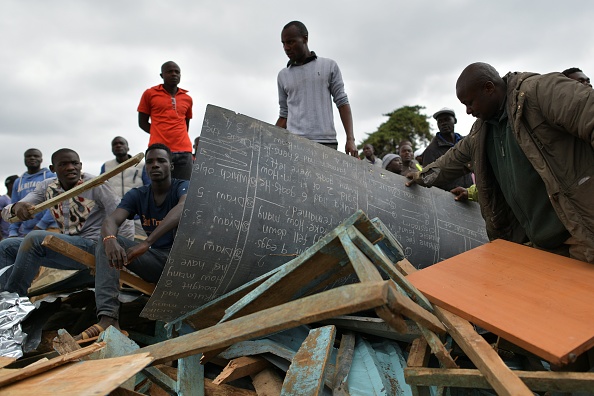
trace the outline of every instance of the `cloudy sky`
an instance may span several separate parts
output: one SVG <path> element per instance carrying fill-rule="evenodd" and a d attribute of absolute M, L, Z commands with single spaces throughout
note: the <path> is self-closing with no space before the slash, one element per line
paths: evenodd
<path fill-rule="evenodd" d="M 121 134 L 129 140 L 132 155 L 145 150 L 149 136 L 138 128 L 136 110 L 142 91 L 159 83 L 160 64 L 168 60 L 175 60 L 182 69 L 181 87 L 189 90 L 194 100 L 194 117 L 190 126 L 191 139 L 199 135 L 205 107 L 209 102 L 270 123 L 275 123 L 278 114 L 276 76 L 287 60 L 280 43 L 280 32 L 284 24 L 294 19 L 303 21 L 309 29 L 309 46 L 320 56 L 334 58 L 341 68 L 353 112 L 357 144 L 385 120 L 382 115 L 404 105 L 423 105 L 428 116 L 444 106 L 453 107 L 458 115 L 457 131 L 466 135 L 473 121 L 455 97 L 455 82 L 463 67 L 475 61 L 489 62 L 502 74 L 511 70 L 546 73 L 576 66 L 594 78 L 594 31 L 591 26 L 594 4 L 590 1 L 482 1 L 462 0 L 400 1 L 302 1 L 293 3 L 276 1 L 201 1 L 197 0 L 141 1 L 83 1 L 3 0 L 0 18 L 1 76 L 0 133 L 1 137 L 0 180 L 11 174 L 20 174 L 24 171 L 23 154 L 27 148 L 36 147 L 44 153 L 44 166 L 49 166 L 51 153 L 62 147 L 74 148 L 80 154 L 85 172 L 98 174 L 101 164 L 112 157 L 109 141 Z M 340 148 L 344 149 L 344 132 L 336 114 Z"/>

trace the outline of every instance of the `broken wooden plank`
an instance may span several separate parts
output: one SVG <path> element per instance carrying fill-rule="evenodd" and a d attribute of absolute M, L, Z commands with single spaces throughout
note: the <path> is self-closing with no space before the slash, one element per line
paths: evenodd
<path fill-rule="evenodd" d="M 254 375 L 270 365 L 264 358 L 244 356 L 231 360 L 228 364 L 222 371 L 213 381 L 214 384 L 218 385 L 248 376 Z"/>
<path fill-rule="evenodd" d="M 422 308 L 414 302 L 407 296 L 396 289 L 394 293 L 390 293 L 387 307 L 394 312 L 398 312 L 414 321 L 419 325 L 439 334 L 446 334 L 446 329 L 440 321 L 430 312 Z"/>
<path fill-rule="evenodd" d="M 355 336 L 351 333 L 345 333 L 342 335 L 337 357 L 336 366 L 332 384 L 333 395 L 338 396 L 348 396 L 348 390 L 347 379 L 352 363 L 355 344 Z"/>
<path fill-rule="evenodd" d="M 50 208 L 59 203 L 70 198 L 74 197 L 103 183 L 112 177 L 122 172 L 126 169 L 139 163 L 144 157 L 144 153 L 138 153 L 138 154 L 130 158 L 109 171 L 86 181 L 81 184 L 76 186 L 71 189 L 60 194 L 37 205 L 32 206 L 28 211 L 32 215 L 39 213 L 46 209 Z M 10 223 L 21 221 L 17 216 L 13 216 L 9 220 Z"/>
<path fill-rule="evenodd" d="M 272 368 L 266 368 L 260 372 L 256 374 L 251 376 L 253 385 L 255 389 L 258 396 L 279 396 L 281 392 L 282 388 L 282 380 L 276 373 Z"/>
<path fill-rule="evenodd" d="M 380 318 L 360 316 L 340 316 L 318 322 L 321 324 L 332 324 L 342 329 L 354 331 L 360 333 L 368 334 L 399 341 L 410 343 L 421 335 L 419 328 L 412 320 L 406 320 L 407 328 L 406 332 L 398 332 L 388 325 L 384 320 Z"/>
<path fill-rule="evenodd" d="M 354 226 L 367 238 L 373 241 L 380 241 L 384 236 L 369 220 L 363 211 L 358 210 L 295 259 L 285 264 L 272 276 L 232 306 L 228 308 L 221 322 L 270 307 L 281 302 L 286 302 L 303 296 L 332 284 L 337 280 L 352 273 L 352 268 L 338 238 L 348 226 Z"/>
<path fill-rule="evenodd" d="M 47 235 L 42 242 L 42 245 L 84 265 L 92 269 L 95 269 L 95 259 L 94 255 L 83 250 L 53 235 Z M 120 270 L 120 281 L 132 287 L 137 290 L 150 296 L 153 292 L 155 288 L 155 284 L 150 283 L 135 275 L 124 270 Z"/>
<path fill-rule="evenodd" d="M 326 372 L 326 365 L 330 356 L 334 341 L 336 330 L 335 326 L 326 326 L 309 331 L 310 333 L 295 356 L 286 375 L 280 395 L 289 395 L 316 396 L 321 394 L 324 386 L 324 380 Z"/>
<path fill-rule="evenodd" d="M 178 395 L 197 396 L 205 396 L 205 387 L 204 366 L 200 364 L 200 354 L 196 355 L 188 356 L 178 360 L 177 391 Z"/>
<path fill-rule="evenodd" d="M 61 355 L 65 355 L 67 353 L 77 350 L 81 349 L 81 347 L 68 332 L 64 329 L 59 329 L 56 337 L 52 342 L 54 350 Z M 83 360 L 88 358 L 88 356 L 82 358 Z"/>
<path fill-rule="evenodd" d="M 72 361 L 79 359 L 105 347 L 105 343 L 105 342 L 92 344 L 86 347 L 49 360 L 45 362 L 32 366 L 25 367 L 25 368 L 16 370 L 12 373 L 5 373 L 0 376 L 0 387 L 5 386 L 14 382 L 45 372 Z"/>
<path fill-rule="evenodd" d="M 377 268 L 381 268 L 397 285 L 405 291 L 406 295 L 423 308 L 431 312 L 433 308 L 428 299 L 397 270 L 393 263 L 384 258 L 378 251 L 379 247 L 372 244 L 354 227 L 349 227 L 348 234 L 353 243 L 370 259 Z M 373 224 L 382 224 L 379 220 Z M 389 232 L 388 235 L 392 236 Z"/>
<path fill-rule="evenodd" d="M 478 388 L 483 389 L 492 389 L 485 376 L 477 369 L 442 369 L 419 367 L 409 367 L 405 369 L 405 376 L 409 384 L 413 384 L 419 386 L 441 385 L 451 387 Z M 594 373 L 590 372 L 585 372 L 581 373 L 575 372 L 528 371 L 527 371 L 513 371 L 532 391 L 542 392 L 551 391 L 576 392 L 591 392 L 594 388 Z"/>
<path fill-rule="evenodd" d="M 439 361 L 442 367 L 451 368 L 457 368 L 458 366 L 453 359 L 448 351 L 443 344 L 442 340 L 433 332 L 421 326 L 419 328 L 430 348 L 432 353 L 434 354 Z"/>
<path fill-rule="evenodd" d="M 202 330 L 139 349 L 138 353 L 149 352 L 155 359 L 156 363 L 162 363 L 198 353 L 228 346 L 237 342 L 263 336 L 300 325 L 314 322 L 333 317 L 375 308 L 386 303 L 391 281 L 347 285 L 277 306 Z"/>
<path fill-rule="evenodd" d="M 211 382 L 213 381 L 207 378 L 204 381 L 204 394 L 207 396 L 259 396 L 253 391 L 236 387 L 226 384 L 216 385 Z M 164 365 L 158 365 L 157 368 L 168 376 L 173 379 L 178 378 L 178 369 Z M 151 388 L 150 393 L 153 396 L 167 396 L 160 388 Z M 184 395 L 181 392 L 180 395 Z"/>
<path fill-rule="evenodd" d="M 272 340 L 266 339 L 262 339 L 260 340 L 252 340 L 239 342 L 234 344 L 218 355 L 220 357 L 226 359 L 233 359 L 242 356 L 249 356 L 270 353 L 276 356 L 278 356 L 290 362 L 294 357 L 297 350 L 293 350 Z"/>
<path fill-rule="evenodd" d="M 422 336 L 413 341 L 411 345 L 407 362 L 407 367 L 412 368 L 427 366 L 430 356 L 430 351 L 427 342 Z M 406 368 L 405 371 L 405 378 L 411 389 L 413 396 L 429 396 L 432 395 L 428 386 L 411 383 L 406 375 Z"/>
<path fill-rule="evenodd" d="M 11 395 L 19 395 L 28 396 L 40 394 L 40 390 L 49 395 L 73 396 L 93 394 L 108 394 L 131 377 L 135 375 L 153 360 L 146 354 L 136 354 L 116 358 L 71 362 L 60 367 L 52 367 L 53 369 L 8 385 L 0 388 L 0 393 Z"/>

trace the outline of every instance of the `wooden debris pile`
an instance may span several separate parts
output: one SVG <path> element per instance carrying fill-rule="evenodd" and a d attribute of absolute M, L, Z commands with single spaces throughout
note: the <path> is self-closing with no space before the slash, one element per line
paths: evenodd
<path fill-rule="evenodd" d="M 18 382 L 3 382 L 4 378 L 23 378 L 22 369 L 0 374 L 0 391 L 9 394 L 39 393 L 41 377 L 46 390 L 60 382 L 60 394 L 87 394 L 92 392 L 121 394 L 240 395 L 426 395 L 444 391 L 445 387 L 492 389 L 502 395 L 533 395 L 533 391 L 591 391 L 594 387 L 594 373 L 535 371 L 512 371 L 485 338 L 479 335 L 471 323 L 454 313 L 430 302 L 405 276 L 417 271 L 402 255 L 398 244 L 378 219 L 371 221 L 361 212 L 357 212 L 296 259 L 185 315 L 170 325 L 192 328 L 184 335 L 140 348 L 119 332 L 110 328 L 102 335 L 91 360 L 78 361 Z M 453 356 L 460 349 L 472 363 L 472 368 L 461 368 Z M 67 340 L 67 334 L 61 334 L 61 345 L 72 345 L 62 349 L 62 359 L 78 348 Z M 69 367 L 82 374 L 67 382 L 60 376 Z M 220 366 L 212 381 L 205 377 L 205 367 Z M 95 373 L 93 382 L 82 373 Z M 168 365 L 177 360 L 177 369 Z M 246 382 L 249 389 L 239 389 Z M 89 380 L 87 389 L 81 384 Z"/>

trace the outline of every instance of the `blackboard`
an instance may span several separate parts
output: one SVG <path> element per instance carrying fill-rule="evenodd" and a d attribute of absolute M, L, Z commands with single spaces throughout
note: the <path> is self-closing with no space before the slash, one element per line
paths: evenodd
<path fill-rule="evenodd" d="M 455 202 L 452 194 L 436 188 L 405 187 L 405 178 L 290 133 L 283 129 L 219 107 L 208 105 L 203 122 L 199 150 L 194 166 L 183 213 L 172 250 L 156 289 L 141 315 L 149 318 L 170 321 L 255 278 L 294 258 L 358 209 L 362 209 L 370 218 L 379 217 L 402 244 L 409 261 L 420 269 L 485 243 L 487 239 L 484 223 L 477 204 Z"/>

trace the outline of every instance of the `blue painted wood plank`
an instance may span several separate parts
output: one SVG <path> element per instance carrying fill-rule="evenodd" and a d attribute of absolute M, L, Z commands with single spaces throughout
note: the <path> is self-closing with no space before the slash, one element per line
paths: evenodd
<path fill-rule="evenodd" d="M 308 336 L 295 356 L 285 378 L 281 392 L 281 396 L 298 395 L 302 396 L 319 395 L 323 391 L 325 374 L 326 374 L 326 365 L 331 355 L 336 332 L 335 326 L 327 326 L 311 330 Z"/>

